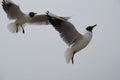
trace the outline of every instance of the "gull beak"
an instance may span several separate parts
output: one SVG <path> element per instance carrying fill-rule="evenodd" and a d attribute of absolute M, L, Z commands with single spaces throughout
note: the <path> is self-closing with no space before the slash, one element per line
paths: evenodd
<path fill-rule="evenodd" d="M 96 24 L 92 26 L 93 28 L 97 26 L 97 24 Z"/>

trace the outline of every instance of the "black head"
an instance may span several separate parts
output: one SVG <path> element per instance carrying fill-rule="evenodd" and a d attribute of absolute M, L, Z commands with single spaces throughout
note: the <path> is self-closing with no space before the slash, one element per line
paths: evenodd
<path fill-rule="evenodd" d="M 85 29 L 88 31 L 92 32 L 93 28 L 98 25 L 96 24 L 92 26 L 89 26 Z"/>
<path fill-rule="evenodd" d="M 29 11 L 29 16 L 32 17 L 36 16 L 34 15 L 38 13 L 30 12 Z"/>

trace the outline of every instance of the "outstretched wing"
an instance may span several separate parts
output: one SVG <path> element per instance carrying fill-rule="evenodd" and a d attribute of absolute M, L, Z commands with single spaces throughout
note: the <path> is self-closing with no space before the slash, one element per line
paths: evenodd
<path fill-rule="evenodd" d="M 52 12 L 47 11 L 46 14 L 52 17 L 60 20 L 67 21 L 69 19 L 71 18 L 69 17 L 64 17 L 58 16 L 54 14 L 50 13 Z"/>
<path fill-rule="evenodd" d="M 54 26 L 56 30 L 60 33 L 61 38 L 69 45 L 73 44 L 80 36 L 82 39 L 82 36 L 76 29 L 73 24 L 67 21 L 63 21 L 63 22 L 60 23 L 62 24 Z"/>
<path fill-rule="evenodd" d="M 49 20 L 48 19 L 47 14 L 43 14 L 39 15 L 35 15 L 31 20 L 29 23 L 32 24 L 46 24 L 44 25 L 49 24 Z M 69 17 L 65 17 L 57 16 L 51 13 L 49 13 L 50 15 L 56 18 L 58 18 L 62 20 L 66 21 L 70 18 Z"/>
<path fill-rule="evenodd" d="M 9 19 L 15 19 L 20 16 L 23 15 L 25 14 L 20 10 L 19 6 L 14 3 L 13 2 L 9 0 L 10 1 L 6 0 L 3 0 L 2 3 L 3 9 L 6 13 Z"/>
<path fill-rule="evenodd" d="M 82 34 L 79 33 L 75 28 L 73 24 L 60 18 L 59 16 L 59 18 L 52 16 L 48 14 L 49 21 L 53 26 L 60 34 L 60 35 L 65 42 L 69 45 L 73 44 L 78 38 L 82 38 L 83 37 Z"/>
<path fill-rule="evenodd" d="M 47 16 L 45 15 L 47 14 L 44 14 L 40 15 L 35 15 L 31 20 L 29 23 L 32 24 L 49 24 L 49 21 Z"/>

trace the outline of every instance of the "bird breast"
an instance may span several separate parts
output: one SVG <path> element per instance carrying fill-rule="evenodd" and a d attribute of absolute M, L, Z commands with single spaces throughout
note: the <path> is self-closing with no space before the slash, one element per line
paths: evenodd
<path fill-rule="evenodd" d="M 73 51 L 77 52 L 86 47 L 91 40 L 92 37 L 92 33 L 90 32 L 86 32 L 83 37 L 84 38 L 78 38 L 78 40 L 76 40 L 76 42 L 72 45 L 71 49 L 72 47 Z"/>

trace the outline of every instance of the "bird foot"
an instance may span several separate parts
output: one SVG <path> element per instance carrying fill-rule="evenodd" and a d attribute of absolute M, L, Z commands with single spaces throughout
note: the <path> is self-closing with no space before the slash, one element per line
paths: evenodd
<path fill-rule="evenodd" d="M 49 11 L 47 11 L 46 14 L 49 15 Z"/>
<path fill-rule="evenodd" d="M 23 29 L 22 33 L 25 34 L 25 30 Z"/>

